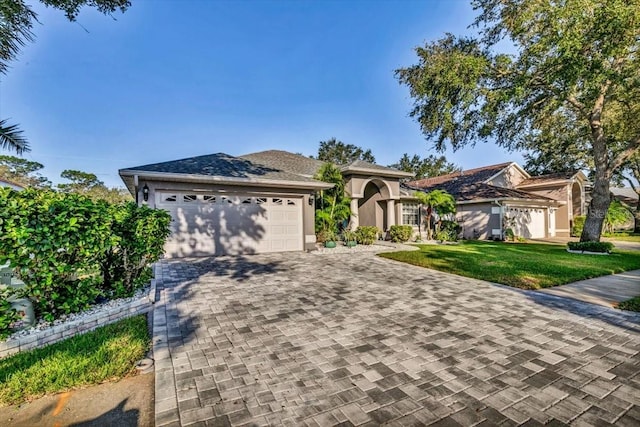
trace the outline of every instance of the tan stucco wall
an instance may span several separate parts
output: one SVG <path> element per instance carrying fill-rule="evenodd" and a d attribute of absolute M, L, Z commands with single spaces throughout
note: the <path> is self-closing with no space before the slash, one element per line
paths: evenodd
<path fill-rule="evenodd" d="M 463 236 L 466 239 L 488 239 L 491 237 L 492 229 L 496 229 L 500 228 L 500 214 L 491 214 L 491 209 L 492 205 L 488 203 L 479 203 L 481 204 L 461 205 L 457 205 L 457 211 L 456 218 L 462 218 Z"/>
<path fill-rule="evenodd" d="M 383 196 L 373 183 L 367 186 L 364 197 L 359 200 L 358 214 L 360 226 L 377 226 L 382 231 L 384 231 L 385 225 L 386 202 Z"/>
<path fill-rule="evenodd" d="M 555 213 L 555 220 L 556 236 L 561 237 L 568 237 L 570 232 L 570 222 L 573 216 L 572 217 L 571 199 L 569 191 L 569 185 L 565 184 L 561 184 L 541 189 L 523 189 L 532 193 L 541 195 L 545 197 L 560 201 L 566 202 L 567 203 L 559 206 Z"/>
<path fill-rule="evenodd" d="M 499 187 L 508 188 L 515 188 L 515 186 L 521 183 L 526 177 L 518 168 L 513 165 L 508 166 L 502 173 L 486 183 Z"/>
<path fill-rule="evenodd" d="M 374 181 L 375 183 L 380 189 L 383 198 L 388 199 L 399 199 L 400 189 L 399 179 L 391 179 L 365 175 L 350 175 L 345 177 L 345 192 L 351 197 L 359 198 L 364 197 L 364 189 L 367 183 Z"/>
<path fill-rule="evenodd" d="M 309 197 L 314 193 L 309 190 L 304 190 L 286 189 L 263 187 L 241 186 L 220 185 L 197 183 L 189 183 L 165 181 L 149 181 L 140 179 L 138 189 L 138 201 L 140 205 L 145 204 L 152 208 L 156 207 L 155 193 L 158 191 L 197 192 L 219 192 L 236 193 L 246 195 L 270 195 L 275 196 L 277 195 L 299 197 L 303 197 L 303 210 L 302 214 L 303 220 L 303 247 L 307 250 L 311 250 L 315 249 L 315 215 L 314 206 L 309 204 Z M 143 201 L 142 189 L 146 183 L 149 188 L 149 200 L 146 202 Z"/>

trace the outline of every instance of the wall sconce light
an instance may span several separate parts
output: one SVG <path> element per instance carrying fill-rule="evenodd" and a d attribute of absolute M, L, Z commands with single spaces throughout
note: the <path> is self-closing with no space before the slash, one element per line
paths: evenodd
<path fill-rule="evenodd" d="M 315 201 L 314 195 L 310 195 L 309 199 L 308 200 L 308 204 L 311 206 L 313 206 Z"/>
<path fill-rule="evenodd" d="M 142 189 L 143 199 L 145 202 L 148 201 L 149 197 L 149 188 L 146 183 Z"/>

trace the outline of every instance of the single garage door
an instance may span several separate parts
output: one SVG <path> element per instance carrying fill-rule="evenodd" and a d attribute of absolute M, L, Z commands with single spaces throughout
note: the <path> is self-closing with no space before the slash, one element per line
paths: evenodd
<path fill-rule="evenodd" d="M 284 196 L 280 197 L 221 193 L 216 194 L 160 192 L 156 194 L 156 207 L 167 210 L 172 216 L 172 232 L 165 247 L 167 256 L 172 257 L 278 252 L 303 250 L 302 198 Z"/>
<path fill-rule="evenodd" d="M 508 216 L 515 222 L 514 229 L 515 235 L 527 238 L 545 238 L 547 225 L 546 226 L 547 213 L 547 209 L 524 207 L 518 208 L 514 207 L 510 207 L 508 211 Z"/>

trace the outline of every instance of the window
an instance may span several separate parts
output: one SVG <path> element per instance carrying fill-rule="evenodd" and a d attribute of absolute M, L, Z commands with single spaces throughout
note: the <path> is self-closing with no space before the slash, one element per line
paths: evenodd
<path fill-rule="evenodd" d="M 197 195 L 192 195 L 192 194 L 190 195 L 184 195 L 183 197 L 183 201 L 186 202 L 195 202 L 197 199 Z"/>
<path fill-rule="evenodd" d="M 402 224 L 405 225 L 415 225 L 415 226 L 419 225 L 419 205 L 411 203 L 402 203 Z"/>
<path fill-rule="evenodd" d="M 216 203 L 216 197 L 212 195 L 205 195 L 204 194 L 203 199 L 206 203 Z"/>

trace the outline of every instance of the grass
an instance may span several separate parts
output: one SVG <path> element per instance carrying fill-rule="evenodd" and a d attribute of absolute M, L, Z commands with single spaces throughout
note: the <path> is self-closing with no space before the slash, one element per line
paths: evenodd
<path fill-rule="evenodd" d="M 416 265 L 459 275 L 503 284 L 524 289 L 537 289 L 555 286 L 589 278 L 612 274 L 640 268 L 640 252 L 622 251 L 615 250 L 609 255 L 588 255 L 567 253 L 565 245 L 536 244 L 532 243 L 516 244 L 497 242 L 465 241 L 457 245 L 420 245 L 420 251 L 395 252 L 379 254 L 380 256 Z"/>
<path fill-rule="evenodd" d="M 637 312 L 640 312 L 640 296 L 638 296 L 626 301 L 621 302 L 617 306 L 618 309 Z"/>
<path fill-rule="evenodd" d="M 0 402 L 6 404 L 16 404 L 48 394 L 120 379 L 135 372 L 135 363 L 145 356 L 150 343 L 146 317 L 142 315 L 123 320 L 51 345 L 46 347 L 25 352 L 0 360 Z"/>
<path fill-rule="evenodd" d="M 636 242 L 640 243 L 640 234 L 633 233 L 629 232 L 617 232 L 613 233 L 608 233 L 603 235 L 607 240 L 618 241 L 623 241 Z"/>

